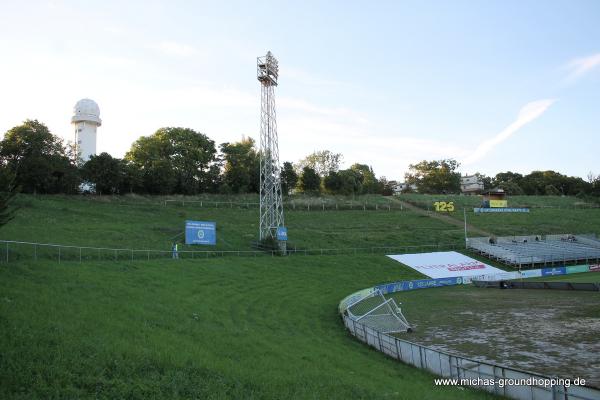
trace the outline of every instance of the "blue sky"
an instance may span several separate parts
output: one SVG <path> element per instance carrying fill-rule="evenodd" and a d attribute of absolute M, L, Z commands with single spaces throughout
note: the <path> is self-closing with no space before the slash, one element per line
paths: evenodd
<path fill-rule="evenodd" d="M 280 61 L 280 82 L 277 93 L 281 161 L 296 161 L 314 150 L 326 149 L 343 153 L 346 166 L 358 161 L 372 165 L 376 174 L 402 180 L 408 165 L 424 159 L 455 158 L 461 162 L 461 172 L 493 174 L 508 170 L 527 173 L 534 169 L 553 169 L 571 175 L 586 176 L 589 171 L 600 174 L 598 158 L 600 114 L 600 1 L 365 2 L 344 1 L 262 2 L 225 1 L 221 2 L 1 1 L 0 10 L 0 133 L 28 118 L 41 119 L 56 134 L 72 141 L 69 120 L 74 103 L 85 96 L 98 101 L 104 125 L 99 128 L 98 149 L 121 157 L 137 137 L 150 134 L 162 126 L 185 126 L 201 131 L 219 143 L 238 140 L 244 135 L 258 139 L 260 86 L 255 76 L 256 57 L 271 50 Z"/>

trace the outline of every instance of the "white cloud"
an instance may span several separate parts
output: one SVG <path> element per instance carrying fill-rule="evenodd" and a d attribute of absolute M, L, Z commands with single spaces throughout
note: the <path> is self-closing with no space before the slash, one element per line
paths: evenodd
<path fill-rule="evenodd" d="M 152 46 L 152 47 L 166 55 L 172 56 L 185 57 L 189 57 L 197 53 L 197 51 L 194 47 L 187 44 L 174 41 L 164 40 L 159 42 Z"/>
<path fill-rule="evenodd" d="M 557 100 L 555 99 L 543 99 L 528 103 L 520 109 L 517 119 L 495 136 L 488 140 L 483 141 L 474 151 L 463 160 L 462 165 L 470 165 L 480 160 L 498 145 L 509 138 L 524 126 L 538 118 Z"/>
<path fill-rule="evenodd" d="M 598 53 L 593 55 L 585 57 L 575 59 L 569 62 L 566 67 L 570 72 L 566 80 L 569 81 L 573 81 L 581 77 L 592 70 L 600 66 L 600 53 Z"/>

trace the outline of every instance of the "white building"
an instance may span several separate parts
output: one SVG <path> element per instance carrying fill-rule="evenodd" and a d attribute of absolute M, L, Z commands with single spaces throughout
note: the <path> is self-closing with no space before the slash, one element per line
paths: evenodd
<path fill-rule="evenodd" d="M 396 194 L 400 194 L 409 189 L 416 192 L 418 190 L 418 186 L 415 184 L 401 183 L 397 183 L 394 187 L 394 193 Z"/>
<path fill-rule="evenodd" d="M 469 194 L 477 194 L 484 190 L 484 184 L 480 177 L 476 175 L 466 175 L 461 177 L 461 189 L 462 193 Z"/>
<path fill-rule="evenodd" d="M 101 126 L 100 111 L 96 102 L 90 99 L 80 99 L 74 107 L 71 122 L 75 131 L 75 144 L 77 153 L 84 162 L 88 161 L 91 155 L 96 155 L 96 143 L 97 127 Z"/>

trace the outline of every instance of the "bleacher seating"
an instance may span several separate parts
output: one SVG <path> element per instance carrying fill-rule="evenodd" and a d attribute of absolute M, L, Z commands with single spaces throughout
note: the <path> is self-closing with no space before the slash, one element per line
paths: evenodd
<path fill-rule="evenodd" d="M 600 262 L 600 241 L 593 235 L 578 235 L 567 234 L 563 235 L 549 235 L 545 237 L 539 235 L 503 237 L 492 239 L 488 237 L 470 238 L 467 247 L 489 258 L 514 266 L 525 266 L 562 264 L 576 262 Z"/>

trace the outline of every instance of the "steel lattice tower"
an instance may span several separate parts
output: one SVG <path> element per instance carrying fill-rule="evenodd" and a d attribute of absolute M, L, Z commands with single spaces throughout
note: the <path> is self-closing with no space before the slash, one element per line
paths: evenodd
<path fill-rule="evenodd" d="M 277 240 L 277 227 L 284 227 L 284 217 L 280 176 L 275 100 L 274 90 L 277 85 L 278 75 L 278 62 L 269 50 L 265 56 L 257 58 L 257 78 L 261 84 L 261 116 L 260 139 L 260 230 L 259 234 L 261 241 L 269 238 Z M 285 251 L 285 242 L 279 242 L 281 250 Z"/>

